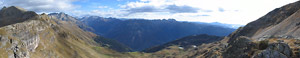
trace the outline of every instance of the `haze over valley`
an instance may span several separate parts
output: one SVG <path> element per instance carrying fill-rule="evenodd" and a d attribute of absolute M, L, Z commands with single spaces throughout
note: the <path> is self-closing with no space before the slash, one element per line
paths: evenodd
<path fill-rule="evenodd" d="M 300 37 L 299 33 L 300 17 L 300 1 L 294 0 L 267 0 L 261 1 L 255 0 L 251 1 L 229 0 L 220 1 L 218 0 L 108 0 L 36 0 L 0 0 L 0 58 L 300 58 Z"/>

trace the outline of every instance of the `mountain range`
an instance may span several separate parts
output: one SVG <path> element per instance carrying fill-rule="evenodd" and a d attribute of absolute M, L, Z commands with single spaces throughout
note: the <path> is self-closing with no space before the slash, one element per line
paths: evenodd
<path fill-rule="evenodd" d="M 207 23 L 203 22 L 196 22 L 194 23 L 202 24 L 206 24 L 220 26 L 220 27 L 229 28 L 238 29 L 239 27 L 243 27 L 245 25 L 237 24 L 228 24 L 216 22 Z"/>
<path fill-rule="evenodd" d="M 0 23 L 2 23 L 0 28 L 0 49 L 1 53 L 0 54 L 0 58 L 39 58 L 41 57 L 50 58 L 97 58 L 118 57 L 122 56 L 123 57 L 131 57 L 130 55 L 126 55 L 111 49 L 115 49 L 115 45 L 121 45 L 117 48 L 119 49 L 123 49 L 123 46 L 116 41 L 113 41 L 109 39 L 103 38 L 91 32 L 85 31 L 80 28 L 76 24 L 75 22 L 66 20 L 59 19 L 58 17 L 50 15 L 44 14 L 46 13 L 40 14 L 36 14 L 35 12 L 31 11 L 27 11 L 21 8 L 13 6 L 10 7 L 5 7 L 0 10 Z M 125 49 L 123 50 L 127 50 L 129 49 Z"/>
<path fill-rule="evenodd" d="M 298 1 L 275 9 L 258 19 L 242 27 L 240 27 L 236 30 L 230 28 L 226 28 L 219 25 L 212 25 L 190 22 L 181 22 L 173 19 L 163 20 L 128 19 L 125 20 L 116 18 L 105 18 L 97 16 L 91 16 L 80 18 L 75 18 L 64 13 L 38 14 L 32 11 L 28 11 L 22 8 L 13 6 L 7 7 L 3 7 L 0 11 L 0 58 L 78 58 L 300 58 L 300 40 L 299 36 L 300 14 L 300 1 Z"/>
<path fill-rule="evenodd" d="M 222 36 L 226 36 L 228 35 L 236 29 L 230 28 L 228 28 L 215 25 L 207 24 L 200 24 L 189 22 L 183 22 L 177 21 L 174 19 L 153 20 L 139 19 L 128 19 L 124 20 L 116 18 L 105 18 L 97 16 L 90 16 L 88 17 L 84 17 L 80 19 L 82 22 L 91 27 L 94 31 L 91 32 L 93 32 L 104 37 L 113 39 L 118 41 L 128 46 L 134 50 L 136 51 L 140 51 L 150 47 L 163 44 L 177 39 L 186 36 L 198 34 L 204 34 Z"/>
<path fill-rule="evenodd" d="M 232 33 L 228 36 L 224 37 L 221 41 L 217 41 L 212 43 L 204 44 L 200 45 L 195 48 L 190 48 L 183 50 L 178 47 L 181 47 L 176 45 L 168 46 L 168 47 L 156 52 L 152 53 L 152 55 L 155 54 L 155 57 L 160 58 L 299 58 L 300 56 L 300 51 L 299 53 L 300 48 L 299 29 L 300 7 L 300 1 L 297 1 L 297 2 L 286 5 L 275 9 L 264 16 L 263 16 L 255 21 L 248 23 L 246 26 L 238 28 L 235 32 Z"/>

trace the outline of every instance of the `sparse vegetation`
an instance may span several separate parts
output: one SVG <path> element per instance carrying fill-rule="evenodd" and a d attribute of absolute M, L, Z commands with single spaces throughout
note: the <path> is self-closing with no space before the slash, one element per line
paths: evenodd
<path fill-rule="evenodd" d="M 112 39 L 108 39 L 100 36 L 96 36 L 98 37 L 94 38 L 94 42 L 95 41 L 101 45 L 103 47 L 107 47 L 111 49 L 115 50 L 119 52 L 127 52 L 131 51 L 131 48 L 128 47 L 123 44 L 118 42 L 118 41 Z"/>
<path fill-rule="evenodd" d="M 5 35 L 6 33 L 7 32 L 3 29 L 0 29 L 0 35 Z"/>

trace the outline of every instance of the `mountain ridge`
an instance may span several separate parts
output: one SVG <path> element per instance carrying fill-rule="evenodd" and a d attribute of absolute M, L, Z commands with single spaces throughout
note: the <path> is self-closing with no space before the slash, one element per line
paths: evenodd
<path fill-rule="evenodd" d="M 36 14 L 33 16 L 29 16 L 22 14 L 28 12 L 28 11 L 21 12 L 21 13 L 13 11 L 14 10 L 22 10 L 18 8 L 15 8 L 15 6 L 11 6 L 14 8 L 9 7 L 7 8 L 10 9 L 10 12 L 4 11 L 5 9 L 0 10 L 0 15 L 3 16 L 7 16 L 5 17 L 0 17 L 1 18 L 6 18 L 0 20 L 17 20 L 22 19 L 22 21 L 13 22 L 9 24 L 3 24 L 5 25 L 0 24 L 1 25 L 0 30 L 0 58 L 38 58 L 42 57 L 49 58 L 77 58 L 75 57 L 84 58 L 97 58 L 118 57 L 131 57 L 133 56 L 123 54 L 110 49 L 105 47 L 100 46 L 100 44 L 94 41 L 93 37 L 98 36 L 90 32 L 87 32 L 81 29 L 77 26 L 72 26 L 73 23 L 66 23 L 55 18 L 52 18 L 46 14 L 37 14 L 34 12 L 30 11 L 29 14 Z M 13 18 L 20 18 L 18 19 L 11 19 Z M 58 22 L 62 22 L 60 24 L 56 23 Z M 5 14 L 2 13 L 7 13 Z"/>
<path fill-rule="evenodd" d="M 62 12 L 58 13 L 50 13 L 48 16 L 54 19 L 59 19 L 57 20 L 53 20 L 60 24 L 64 24 L 66 23 L 71 24 L 68 26 L 76 26 L 84 30 L 85 31 L 90 32 L 88 31 L 93 31 L 93 29 L 90 29 L 92 28 L 86 25 L 82 22 L 75 18 L 71 16 L 69 16 L 69 15 Z M 128 47 L 122 44 L 117 41 L 112 39 L 108 39 L 98 35 L 99 36 L 93 37 L 94 41 L 95 41 L 101 45 L 101 46 L 106 47 L 107 47 L 116 51 L 121 52 L 127 52 L 131 51 L 131 48 Z"/>
<path fill-rule="evenodd" d="M 157 58 L 299 58 L 300 56 L 300 50 L 299 52 L 300 46 L 299 31 L 299 27 L 300 5 L 300 1 L 296 1 L 298 2 L 291 3 L 275 9 L 271 11 L 267 14 L 256 20 L 247 24 L 246 26 L 242 27 L 239 28 L 223 39 L 223 40 L 215 42 L 200 45 L 195 48 L 191 48 L 185 49 L 179 48 L 180 46 L 171 46 L 167 47 L 172 49 L 165 49 L 152 53 L 150 57 L 149 55 L 148 57 Z"/>
<path fill-rule="evenodd" d="M 7 8 L 5 7 L 3 7 L 0 12 L 0 27 L 16 23 L 25 21 L 30 19 L 31 18 L 37 17 L 37 14 L 35 12 L 31 11 L 27 11 L 21 8 L 13 6 Z"/>
<path fill-rule="evenodd" d="M 83 22 L 94 29 L 96 34 L 104 36 L 104 37 L 114 39 L 130 47 L 134 50 L 140 51 L 146 48 L 148 48 L 152 46 L 165 43 L 185 36 L 197 34 L 205 34 L 214 35 L 225 36 L 232 32 L 233 32 L 234 29 L 228 28 L 218 27 L 220 26 L 208 25 L 200 24 L 185 22 L 179 22 L 173 19 L 167 20 L 152 20 L 138 19 L 134 19 L 122 20 L 115 18 L 106 18 L 94 16 L 90 17 L 84 17 L 83 19 L 79 19 Z"/>

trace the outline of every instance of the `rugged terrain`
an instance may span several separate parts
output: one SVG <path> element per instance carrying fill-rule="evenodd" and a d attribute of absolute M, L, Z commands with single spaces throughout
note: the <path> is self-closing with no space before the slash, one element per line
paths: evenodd
<path fill-rule="evenodd" d="M 60 12 L 61 13 L 50 13 L 48 16 L 54 19 L 52 20 L 56 22 L 60 25 L 76 26 L 77 26 L 82 29 L 86 31 L 93 31 L 93 29 L 77 19 L 64 13 Z M 101 45 L 102 46 L 104 46 L 117 51 L 122 52 L 127 52 L 132 51 L 130 47 L 129 49 L 129 47 L 124 45 L 124 44 L 118 42 L 118 41 L 111 39 L 106 38 L 99 36 L 95 36 L 97 37 L 93 37 L 95 41 Z M 69 28 L 71 27 L 67 27 L 65 28 Z"/>
<path fill-rule="evenodd" d="M 187 50 L 182 51 L 173 49 L 172 51 L 176 51 L 171 53 L 169 49 L 168 51 L 162 50 L 154 53 L 161 53 L 156 55 L 155 57 L 170 58 L 224 58 L 299 58 L 300 56 L 300 44 L 299 32 L 300 5 L 300 1 L 294 3 L 293 3 L 292 3 L 279 8 L 275 9 L 259 19 L 248 24 L 244 27 L 241 27 L 237 30 L 222 40 L 217 42 L 206 44 L 200 45 L 196 47 L 198 48 L 191 48 Z M 176 49 L 176 46 L 169 46 L 171 47 L 175 47 Z"/>
<path fill-rule="evenodd" d="M 71 20 L 67 20 L 63 18 L 71 18 L 61 14 L 54 14 L 50 15 L 44 14 L 36 14 L 35 12 L 29 11 L 24 10 L 24 9 L 12 6 L 7 8 L 5 7 L 0 10 L 0 58 L 38 58 L 42 57 L 47 58 L 300 58 L 300 40 L 299 36 L 300 14 L 300 1 L 298 1 L 273 10 L 264 16 L 255 21 L 251 22 L 245 26 L 239 28 L 228 36 L 222 37 L 207 35 L 199 35 L 184 37 L 180 39 L 173 41 L 169 39 L 166 39 L 171 42 L 163 44 L 163 45 L 150 48 L 144 52 L 134 52 L 120 53 L 111 49 L 117 48 L 121 48 L 122 44 L 121 44 L 116 41 L 104 38 L 95 34 L 86 31 L 81 29 L 80 24 Z M 141 20 L 120 20 L 112 18 L 108 20 L 104 18 L 92 22 L 96 22 L 91 24 L 99 24 L 99 26 L 106 27 L 99 30 L 104 30 L 108 31 L 103 33 L 117 33 L 113 36 L 123 33 L 118 33 L 108 28 L 114 28 L 119 29 L 126 30 L 129 34 L 125 35 L 136 35 L 136 37 L 130 38 L 134 40 L 122 39 L 125 41 L 120 43 L 129 42 L 134 42 L 139 37 L 144 37 L 140 33 L 146 29 L 150 29 L 151 26 L 158 26 L 152 24 L 160 24 L 158 23 L 152 23 L 154 22 L 161 21 L 163 25 L 159 27 L 165 27 L 163 23 L 177 23 L 173 20 L 168 20 L 164 21 L 160 20 L 152 20 L 150 26 L 146 25 L 150 21 Z M 182 25 L 191 28 L 194 24 L 183 22 L 179 22 L 188 25 Z M 131 50 L 126 48 L 124 49 L 114 49 L 117 50 Z M 136 26 L 128 29 L 124 28 L 130 26 Z M 105 26 L 107 25 L 116 25 L 115 27 Z M 185 30 L 183 27 L 175 27 L 177 28 Z M 137 28 L 140 27 L 144 27 L 144 23 L 147 27 L 143 28 Z M 110 20 L 117 20 L 117 22 L 113 22 Z M 97 29 L 95 26 L 91 26 L 92 28 Z M 88 17 L 91 18 L 100 18 L 98 17 Z M 183 26 L 175 24 L 174 26 Z M 206 41 L 209 40 L 208 42 L 200 42 L 202 41 Z M 99 21 L 103 23 L 95 23 Z M 212 39 L 217 41 L 209 41 Z M 121 25 L 126 25 L 120 28 Z M 126 36 L 122 37 L 119 38 L 126 38 Z M 81 20 L 85 23 L 84 19 Z M 152 52 L 150 53 L 144 53 L 146 52 Z M 157 28 L 152 28 L 155 30 Z M 102 33 L 97 33 L 101 35 Z M 175 31 L 180 31 L 176 30 L 172 30 Z"/>
<path fill-rule="evenodd" d="M 235 30 L 236 29 L 227 28 L 213 25 L 205 24 L 200 24 L 188 22 L 181 22 L 174 20 L 176 19 L 171 19 L 165 20 L 167 19 L 160 20 L 156 20 L 136 19 L 126 19 L 110 18 L 106 18 L 95 16 L 92 16 L 88 17 L 84 17 L 80 20 L 85 23 L 89 26 L 95 30 L 93 32 L 104 37 L 113 39 L 118 41 L 130 47 L 134 50 L 136 51 L 140 51 L 150 47 L 163 44 L 177 39 L 183 37 L 198 34 L 205 34 L 222 36 L 226 36 Z"/>
<path fill-rule="evenodd" d="M 119 57 L 130 57 L 129 55 L 125 55 L 123 54 L 102 46 L 94 40 L 94 38 L 98 36 L 90 32 L 87 32 L 81 29 L 77 26 L 72 24 L 65 21 L 59 21 L 59 19 L 55 19 L 54 17 L 49 16 L 46 14 L 35 14 L 37 13 L 31 11 L 27 11 L 21 8 L 13 6 L 7 8 L 6 7 L 2 8 L 0 12 L 0 27 L 0 53 L 0 58 L 38 58 L 42 57 L 47 58 L 98 58 Z"/>
<path fill-rule="evenodd" d="M 211 35 L 203 34 L 199 35 L 196 35 L 188 36 L 181 38 L 178 39 L 164 44 L 162 45 L 152 47 L 147 49 L 142 52 L 145 52 L 150 53 L 159 51 L 163 49 L 167 49 L 167 47 L 172 46 L 177 46 L 183 49 L 186 48 L 194 48 L 202 44 L 206 43 L 210 43 L 222 40 L 223 38 L 223 37 Z"/>

